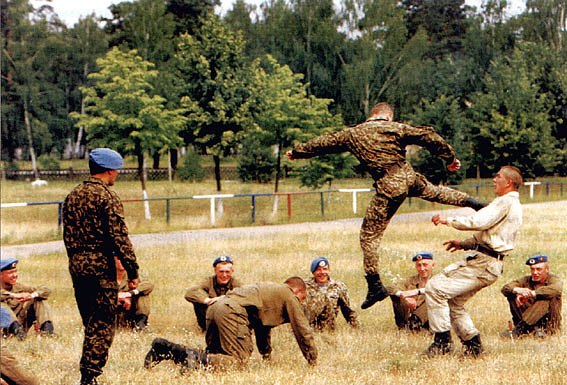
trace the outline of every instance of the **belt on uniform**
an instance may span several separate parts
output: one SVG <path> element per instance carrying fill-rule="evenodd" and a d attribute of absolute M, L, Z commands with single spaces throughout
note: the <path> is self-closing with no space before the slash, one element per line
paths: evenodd
<path fill-rule="evenodd" d="M 478 244 L 477 249 L 478 251 L 489 256 L 501 261 L 506 257 L 506 254 L 502 253 L 499 253 L 489 248 L 479 245 Z"/>

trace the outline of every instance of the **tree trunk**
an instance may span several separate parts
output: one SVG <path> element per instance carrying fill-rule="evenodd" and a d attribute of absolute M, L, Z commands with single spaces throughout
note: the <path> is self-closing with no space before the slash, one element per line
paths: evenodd
<path fill-rule="evenodd" d="M 220 159 L 219 155 L 214 154 L 216 155 L 213 155 L 214 163 L 214 169 L 217 188 L 217 193 L 221 193 L 221 184 L 220 163 Z M 218 198 L 220 199 L 216 199 L 216 207 L 217 215 L 220 219 L 222 216 L 224 211 L 222 199 Z"/>
<path fill-rule="evenodd" d="M 153 154 L 153 163 L 152 168 L 155 169 L 159 169 L 160 158 L 160 154 L 159 151 L 155 151 Z"/>
<path fill-rule="evenodd" d="M 279 180 L 281 176 L 281 144 L 278 144 L 277 156 L 276 161 L 276 172 L 274 189 L 274 193 L 277 193 L 279 189 Z M 273 206 L 272 211 L 272 217 L 273 217 L 277 216 L 278 206 L 279 200 L 277 195 L 275 195 L 274 198 Z"/>
<path fill-rule="evenodd" d="M 137 152 L 138 170 L 138 174 L 140 179 L 142 190 L 142 194 L 144 201 L 144 211 L 146 220 L 151 220 L 151 216 L 150 207 L 148 199 L 148 196 L 146 188 L 146 180 L 147 178 L 146 173 L 146 169 L 145 158 L 143 153 L 140 148 Z"/>
<path fill-rule="evenodd" d="M 28 100 L 24 98 L 24 120 L 28 139 L 30 156 L 32 164 L 32 168 L 34 173 L 34 177 L 36 180 L 39 179 L 39 171 L 37 167 L 36 158 L 33 141 L 32 132 L 31 120 L 30 119 Z"/>

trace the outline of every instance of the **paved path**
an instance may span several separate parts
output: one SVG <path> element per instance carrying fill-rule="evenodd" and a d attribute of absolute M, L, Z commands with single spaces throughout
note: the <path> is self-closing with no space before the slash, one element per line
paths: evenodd
<path fill-rule="evenodd" d="M 359 230 L 362 218 L 356 219 L 345 219 L 332 221 L 299 223 L 293 224 L 209 229 L 177 231 L 160 233 L 131 235 L 132 244 L 137 248 L 167 244 L 189 242 L 193 240 L 219 240 L 249 237 L 264 237 L 284 233 L 312 233 L 324 231 Z M 41 243 L 1 247 L 1 257 L 6 258 L 10 257 L 19 258 L 27 256 L 45 254 L 65 251 L 63 241 L 53 241 Z M 392 218 L 392 223 L 403 223 L 425 221 L 429 220 L 433 214 L 440 211 L 436 210 L 425 212 L 397 214 Z M 473 212 L 470 208 L 457 208 L 455 209 L 441 210 L 448 215 L 465 215 Z M 566 205 L 567 201 L 548 202 L 529 204 L 529 206 L 543 206 Z"/>

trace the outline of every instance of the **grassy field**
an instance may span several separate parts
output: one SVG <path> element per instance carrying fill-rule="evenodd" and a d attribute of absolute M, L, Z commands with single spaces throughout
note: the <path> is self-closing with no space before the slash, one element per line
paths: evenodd
<path fill-rule="evenodd" d="M 143 360 L 153 338 L 158 336 L 195 347 L 205 347 L 204 338 L 197 326 L 190 305 L 182 298 L 187 287 L 212 271 L 211 260 L 219 254 L 234 255 L 237 276 L 245 282 L 280 281 L 291 275 L 309 276 L 309 263 L 317 255 L 329 256 L 333 277 L 344 281 L 350 289 L 351 298 L 358 309 L 365 292 L 357 228 L 334 232 L 286 234 L 267 238 L 247 234 L 238 239 L 223 241 L 201 241 L 137 249 L 142 277 L 155 282 L 149 332 L 139 334 L 124 331 L 118 333 L 111 349 L 109 361 L 101 378 L 104 384 L 120 385 L 255 384 L 503 384 L 564 384 L 567 377 L 567 332 L 543 340 L 525 339 L 514 341 L 502 339 L 497 335 L 506 328 L 509 317 L 506 300 L 500 293 L 501 285 L 529 271 L 524 262 L 527 257 L 540 252 L 550 255 L 553 271 L 566 281 L 567 260 L 565 256 L 567 204 L 549 207 L 525 205 L 524 224 L 517 249 L 505 262 L 504 275 L 499 281 L 476 295 L 466 306 L 481 333 L 487 351 L 480 359 L 465 359 L 458 348 L 454 355 L 426 361 L 420 354 L 431 342 L 432 336 L 425 332 L 416 335 L 398 331 L 394 323 L 390 300 L 386 300 L 365 311 L 360 311 L 361 329 L 353 330 L 341 318 L 336 333 L 320 333 L 315 336 L 320 353 L 318 366 L 310 368 L 302 357 L 288 325 L 274 329 L 272 339 L 274 350 L 271 363 L 263 363 L 256 351 L 247 369 L 225 373 L 197 372 L 182 376 L 173 364 L 163 363 L 150 371 L 142 369 Z M 50 299 L 57 335 L 53 338 L 41 338 L 32 334 L 23 342 L 10 339 L 2 342 L 40 377 L 42 384 L 72 385 L 79 382 L 78 368 L 82 339 L 82 327 L 74 299 L 65 254 L 58 254 L 24 257 L 20 263 L 20 282 L 34 285 L 45 284 L 54 289 Z M 412 274 L 411 256 L 421 250 L 431 250 L 436 256 L 436 271 L 462 257 L 463 253 L 449 254 L 442 249 L 443 240 L 465 237 L 461 232 L 444 227 L 435 227 L 428 222 L 390 224 L 381 247 L 381 268 L 386 282 Z"/>
<path fill-rule="evenodd" d="M 251 196 L 223 200 L 224 215 L 216 217 L 216 223 L 211 226 L 209 199 L 176 199 L 170 201 L 170 219 L 168 224 L 166 213 L 166 201 L 162 199 L 150 201 L 151 220 L 145 220 L 143 202 L 128 202 L 142 198 L 139 181 L 118 181 L 114 188 L 124 202 L 125 212 L 130 232 L 134 234 L 216 227 L 252 226 Z M 2 208 L 0 214 L 1 242 L 4 246 L 62 239 L 58 225 L 58 205 L 78 182 L 50 182 L 48 187 L 32 188 L 29 182 L 4 180 L 0 186 L 0 199 L 2 203 L 33 202 L 53 202 L 47 205 Z M 291 223 L 361 217 L 372 195 L 372 191 L 357 194 L 357 213 L 353 214 L 352 193 L 323 193 L 324 216 L 321 212 L 321 194 L 291 195 L 291 217 L 288 216 L 287 196 L 280 196 L 277 215 L 273 215 L 273 196 L 258 196 L 255 201 L 255 225 Z M 153 181 L 148 183 L 148 192 L 150 199 L 193 196 L 198 195 L 214 194 L 216 189 L 214 181 L 195 183 Z M 272 193 L 272 185 L 223 181 L 223 194 Z M 485 186 L 477 191 L 473 186 L 478 181 L 468 181 L 458 188 L 486 201 L 493 200 L 493 191 L 489 180 L 482 180 Z M 537 187 L 534 201 L 567 199 L 567 186 L 563 192 L 558 184 L 550 186 L 548 195 L 542 185 Z M 407 199 L 400 209 L 399 213 L 437 209 L 439 206 L 420 199 Z M 371 188 L 371 179 L 358 179 L 339 180 L 332 185 L 333 190 L 341 188 Z M 312 192 L 312 190 L 300 187 L 296 179 L 285 179 L 281 184 L 279 192 Z M 522 186 L 522 201 L 529 202 L 529 189 Z M 566 182 L 567 178 L 553 179 L 554 182 Z M 328 185 L 320 190 L 329 190 Z"/>

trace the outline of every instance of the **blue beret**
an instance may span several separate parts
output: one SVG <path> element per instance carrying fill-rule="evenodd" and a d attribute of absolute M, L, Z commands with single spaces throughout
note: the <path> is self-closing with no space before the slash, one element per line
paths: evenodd
<path fill-rule="evenodd" d="M 413 263 L 414 262 L 424 259 L 428 259 L 432 260 L 433 258 L 433 254 L 430 252 L 423 251 L 425 252 L 420 252 L 415 255 L 412 259 Z"/>
<path fill-rule="evenodd" d="M 117 170 L 123 167 L 123 159 L 121 155 L 117 152 L 111 149 L 107 148 L 96 148 L 90 152 L 89 156 L 89 160 L 92 161 L 99 166 L 106 169 L 113 170 Z"/>
<path fill-rule="evenodd" d="M 530 266 L 540 263 L 549 261 L 547 256 L 542 254 L 537 254 L 539 255 L 535 255 L 527 259 L 526 264 L 526 265 Z"/>
<path fill-rule="evenodd" d="M 330 266 L 329 265 L 329 261 L 324 257 L 316 257 L 312 262 L 310 267 L 310 271 L 313 273 L 315 271 L 320 267 Z"/>
<path fill-rule="evenodd" d="M 18 262 L 18 260 L 14 258 L 8 257 L 10 258 L 2 259 L 1 258 L 0 265 L 0 271 L 10 270 L 15 268 Z"/>
<path fill-rule="evenodd" d="M 8 327 L 11 323 L 11 317 L 10 313 L 6 308 L 2 307 L 0 307 L 0 328 L 4 328 Z"/>
<path fill-rule="evenodd" d="M 233 261 L 232 257 L 228 256 L 218 256 L 213 262 L 213 267 L 216 267 L 217 264 L 222 263 L 233 263 Z"/>

